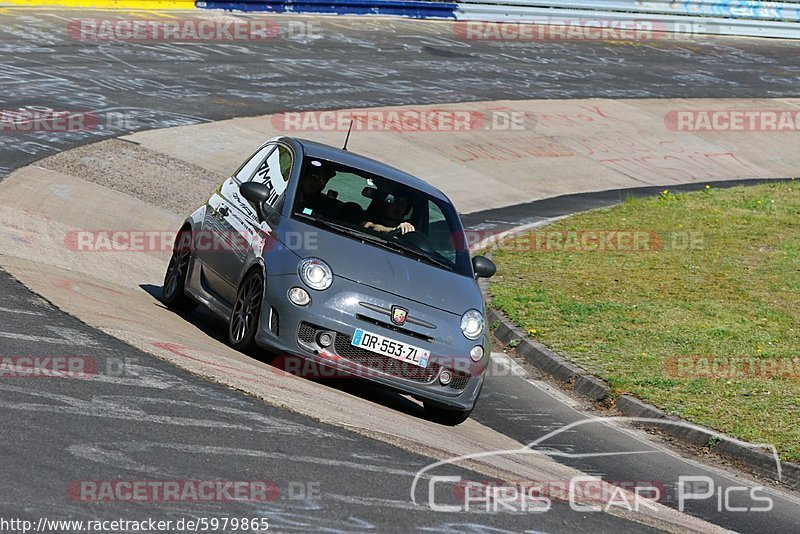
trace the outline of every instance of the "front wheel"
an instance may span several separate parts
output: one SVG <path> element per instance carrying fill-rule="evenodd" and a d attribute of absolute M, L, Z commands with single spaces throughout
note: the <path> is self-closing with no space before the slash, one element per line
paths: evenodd
<path fill-rule="evenodd" d="M 469 418 L 473 410 L 456 410 L 444 408 L 426 403 L 424 403 L 426 413 L 430 419 L 441 424 L 451 426 L 455 426 L 461 424 Z"/>
<path fill-rule="evenodd" d="M 264 283 L 261 273 L 254 270 L 247 275 L 240 285 L 229 321 L 229 343 L 235 349 L 242 352 L 249 352 L 255 349 L 255 338 L 260 318 L 261 305 L 263 297 Z"/>
<path fill-rule="evenodd" d="M 192 233 L 185 229 L 180 231 L 176 238 L 171 258 L 166 272 L 162 290 L 162 299 L 166 306 L 172 309 L 187 312 L 191 312 L 197 307 L 197 303 L 187 296 L 185 292 L 185 284 L 187 280 L 191 253 Z"/>

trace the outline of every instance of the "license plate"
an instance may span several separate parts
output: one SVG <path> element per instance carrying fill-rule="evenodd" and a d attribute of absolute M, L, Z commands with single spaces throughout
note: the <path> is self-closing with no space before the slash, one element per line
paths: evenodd
<path fill-rule="evenodd" d="M 358 347 L 404 362 L 425 368 L 427 365 L 430 355 L 430 351 L 411 345 L 385 337 L 381 335 L 365 331 L 361 329 L 356 329 L 351 342 L 352 345 Z"/>

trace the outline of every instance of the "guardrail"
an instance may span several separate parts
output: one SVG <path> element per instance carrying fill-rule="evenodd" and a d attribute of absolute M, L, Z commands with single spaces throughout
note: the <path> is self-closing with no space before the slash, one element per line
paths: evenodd
<path fill-rule="evenodd" d="M 388 15 L 422 19 L 429 18 L 456 19 L 457 4 L 450 2 L 410 0 L 264 0 L 246 0 L 220 1 L 212 0 L 210 1 L 197 1 L 196 6 L 200 8 L 239 11 L 285 13 L 324 14 Z"/>
<path fill-rule="evenodd" d="M 553 1 L 519 0 L 463 0 L 459 2 L 420 0 L 255 0 L 212 1 L 196 1 L 197 7 L 238 11 L 250 11 L 299 13 L 392 15 L 416 18 L 440 18 L 470 21 L 529 23 L 541 25 L 566 25 L 575 23 L 605 25 L 632 23 L 650 23 L 654 32 L 681 33 L 768 37 L 800 39 L 800 2 L 779 2 L 752 0 L 686 0 L 680 1 L 658 0 L 557 0 Z"/>
<path fill-rule="evenodd" d="M 768 37 L 800 39 L 800 2 L 775 2 L 736 0 L 690 0 L 678 1 L 656 0 L 652 1 L 616 0 L 537 1 L 533 0 L 462 0 L 458 5 L 456 18 L 460 20 L 514 22 L 527 22 L 539 24 L 569 24 L 580 20 L 585 24 L 592 21 L 600 23 L 621 22 L 649 22 L 654 30 L 672 33 L 682 33 Z"/>
<path fill-rule="evenodd" d="M 688 0 L 680 1 L 658 0 L 647 1 L 629 0 L 585 0 L 563 1 L 507 0 L 462 0 L 460 4 L 504 5 L 531 8 L 547 8 L 555 12 L 562 10 L 603 12 L 607 14 L 612 13 L 634 13 L 646 15 L 663 15 L 708 17 L 796 22 L 800 22 L 800 2 L 778 2 L 735 0 Z"/>

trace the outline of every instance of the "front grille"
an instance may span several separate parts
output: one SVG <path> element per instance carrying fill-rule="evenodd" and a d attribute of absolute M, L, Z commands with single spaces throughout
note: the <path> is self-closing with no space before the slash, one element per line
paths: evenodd
<path fill-rule="evenodd" d="M 452 380 L 448 386 L 452 389 L 459 390 L 463 390 L 466 386 L 469 380 L 470 376 L 464 373 L 460 372 L 455 372 Z"/>
<path fill-rule="evenodd" d="M 393 324 L 369 317 L 362 314 L 357 314 L 356 318 L 366 322 L 400 333 L 417 338 L 429 343 L 434 343 L 434 338 L 418 332 L 397 326 Z"/>
<path fill-rule="evenodd" d="M 309 324 L 305 322 L 301 322 L 298 331 L 298 338 L 302 341 L 306 343 L 313 343 L 315 339 L 316 333 L 316 328 Z"/>
<path fill-rule="evenodd" d="M 440 365 L 432 362 L 428 367 L 424 368 L 396 360 L 352 345 L 348 336 L 337 333 L 334 346 L 338 355 L 360 365 L 374 369 L 389 375 L 419 382 L 429 382 L 435 379 L 438 374 Z"/>
<path fill-rule="evenodd" d="M 376 370 L 388 375 L 427 384 L 437 378 L 441 366 L 437 363 L 430 363 L 427 368 L 424 368 L 410 364 L 351 345 L 349 336 L 336 332 L 334 346 L 336 354 L 356 364 Z M 298 329 L 298 339 L 307 344 L 316 345 L 316 338 L 319 328 L 306 322 L 301 322 Z M 455 390 L 463 390 L 471 377 L 466 373 L 454 371 L 449 388 Z"/>
<path fill-rule="evenodd" d="M 367 302 L 359 302 L 360 305 L 372 311 L 391 318 L 392 316 L 392 310 L 389 308 Z M 437 329 L 436 325 L 420 319 L 414 314 L 409 314 L 406 319 L 407 323 L 430 329 Z"/>
<path fill-rule="evenodd" d="M 277 310 L 273 307 L 271 307 L 270 312 L 270 322 L 269 326 L 271 331 L 276 335 L 280 334 L 279 333 L 279 318 Z"/>

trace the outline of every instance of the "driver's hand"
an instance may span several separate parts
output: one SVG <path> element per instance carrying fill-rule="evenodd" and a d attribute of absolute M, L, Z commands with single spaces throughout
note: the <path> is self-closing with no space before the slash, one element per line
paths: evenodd
<path fill-rule="evenodd" d="M 401 222 L 396 228 L 395 226 L 395 230 L 400 230 L 402 235 L 403 234 L 409 233 L 415 231 L 415 227 L 410 223 L 408 222 Z"/>

